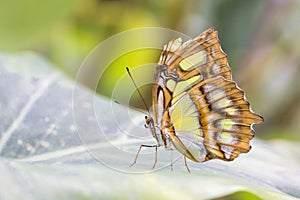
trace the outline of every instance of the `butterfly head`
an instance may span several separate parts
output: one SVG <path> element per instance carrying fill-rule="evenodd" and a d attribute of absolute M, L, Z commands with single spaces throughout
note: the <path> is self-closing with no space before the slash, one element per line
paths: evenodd
<path fill-rule="evenodd" d="M 149 116 L 146 115 L 145 118 L 145 127 L 147 128 L 152 125 L 149 124 L 153 124 L 153 119 Z"/>

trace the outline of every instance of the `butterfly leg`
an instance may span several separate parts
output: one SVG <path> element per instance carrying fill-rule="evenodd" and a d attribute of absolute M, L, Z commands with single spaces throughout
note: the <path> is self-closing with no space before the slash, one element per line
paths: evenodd
<path fill-rule="evenodd" d="M 184 163 L 186 168 L 189 173 L 190 173 L 190 170 L 187 164 L 186 156 L 184 156 Z"/>
<path fill-rule="evenodd" d="M 155 147 L 155 159 L 154 163 L 152 167 L 152 169 L 154 169 L 157 162 L 157 147 L 159 146 L 155 145 L 152 145 L 152 147 Z"/>
<path fill-rule="evenodd" d="M 155 161 L 153 166 L 152 169 L 154 168 L 157 162 L 157 147 L 159 146 L 155 145 L 141 145 L 139 148 L 139 149 L 132 164 L 129 166 L 131 167 L 135 165 L 138 158 L 140 152 L 143 147 L 146 147 L 155 148 Z"/>

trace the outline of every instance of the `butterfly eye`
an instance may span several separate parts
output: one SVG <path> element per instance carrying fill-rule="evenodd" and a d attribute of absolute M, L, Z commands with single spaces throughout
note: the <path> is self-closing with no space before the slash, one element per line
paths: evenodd
<path fill-rule="evenodd" d="M 145 122 L 144 127 L 147 128 L 148 128 L 150 123 L 151 119 L 149 116 L 145 116 Z"/>
<path fill-rule="evenodd" d="M 151 121 L 151 117 L 147 116 L 145 116 L 145 118 L 146 126 L 147 124 L 148 126 Z"/>

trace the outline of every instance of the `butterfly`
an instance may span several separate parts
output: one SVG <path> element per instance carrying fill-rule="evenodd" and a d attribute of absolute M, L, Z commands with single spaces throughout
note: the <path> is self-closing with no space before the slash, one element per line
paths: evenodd
<path fill-rule="evenodd" d="M 218 37 L 218 33 L 213 28 L 209 28 L 193 39 L 183 43 L 181 38 L 169 41 L 163 48 L 155 73 L 155 83 L 152 89 L 152 105 L 153 117 L 149 116 L 145 117 L 146 125 L 150 130 L 157 143 L 154 145 L 141 145 L 131 166 L 135 164 L 140 151 L 144 147 L 154 147 L 156 150 L 154 169 L 157 161 L 157 148 L 163 146 L 168 149 L 176 148 L 184 157 L 184 162 L 189 172 L 186 159 L 187 158 L 195 162 L 202 162 L 214 159 L 219 159 L 227 161 L 232 161 L 242 153 L 247 153 L 251 147 L 249 143 L 254 135 L 253 124 L 263 122 L 263 118 L 252 111 L 243 91 L 238 87 L 236 82 L 232 80 L 231 70 L 228 64 L 227 56 L 221 48 L 220 41 Z"/>

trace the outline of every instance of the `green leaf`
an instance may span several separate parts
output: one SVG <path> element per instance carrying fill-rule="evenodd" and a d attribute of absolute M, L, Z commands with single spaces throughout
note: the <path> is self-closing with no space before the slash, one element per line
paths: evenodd
<path fill-rule="evenodd" d="M 300 160 L 299 143 L 280 141 L 265 142 L 257 139 L 253 141 L 251 151 L 232 162 L 227 162 L 216 160 L 200 163 L 188 162 L 191 172 L 187 172 L 180 154 L 173 152 L 174 171 L 170 170 L 171 153 L 160 147 L 156 170 L 151 170 L 154 159 L 154 149 L 143 149 L 134 167 L 129 167 L 135 156 L 140 144 L 155 144 L 149 130 L 144 130 L 143 125 L 144 115 L 112 102 L 79 85 L 68 79 L 52 66 L 37 55 L 29 53 L 15 55 L 5 54 L 0 54 L 0 86 L 1 90 L 0 103 L 0 138 L 0 172 L 1 180 L 0 199 L 155 199 L 205 199 L 218 198 L 239 192 L 253 195 L 263 199 L 300 199 Z"/>

